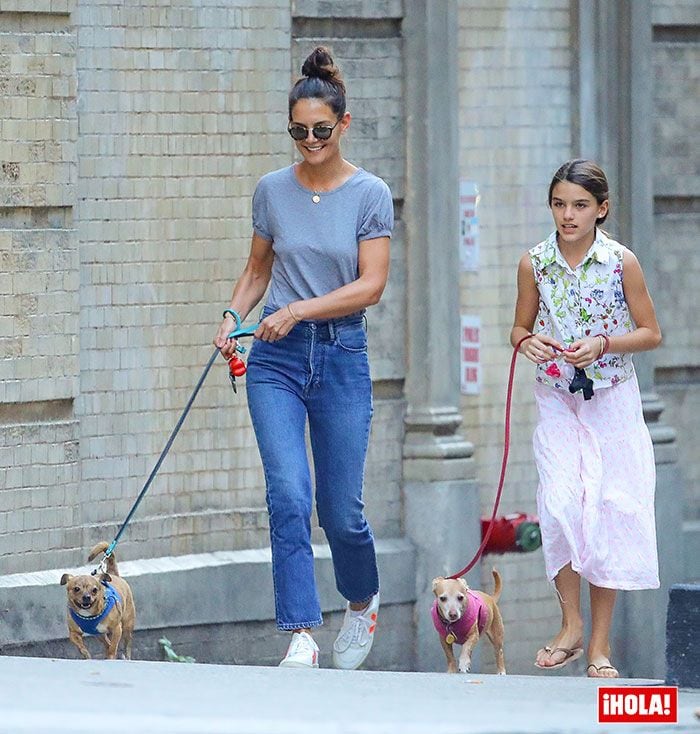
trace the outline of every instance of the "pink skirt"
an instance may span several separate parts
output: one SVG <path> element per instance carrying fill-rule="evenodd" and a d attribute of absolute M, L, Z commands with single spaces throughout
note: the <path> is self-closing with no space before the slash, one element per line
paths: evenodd
<path fill-rule="evenodd" d="M 580 392 L 575 394 L 536 383 L 534 391 L 540 418 L 533 437 L 534 453 L 539 476 L 537 500 L 547 578 L 553 580 L 561 568 L 570 563 L 573 570 L 596 586 L 624 590 L 659 588 L 654 504 L 655 484 L 655 461 L 652 442 L 643 417 L 637 377 L 633 377 L 616 386 L 596 389 L 591 401 L 584 401 Z"/>

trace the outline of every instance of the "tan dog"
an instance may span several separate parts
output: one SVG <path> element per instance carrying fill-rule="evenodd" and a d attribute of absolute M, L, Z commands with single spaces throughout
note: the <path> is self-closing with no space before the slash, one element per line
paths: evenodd
<path fill-rule="evenodd" d="M 440 641 L 446 656 L 448 665 L 447 673 L 469 672 L 471 665 L 471 655 L 482 631 L 486 634 L 493 645 L 498 673 L 502 675 L 506 674 L 503 644 L 504 640 L 504 626 L 497 602 L 500 596 L 502 585 L 500 574 L 494 567 L 492 571 L 495 583 L 495 588 L 493 596 L 481 591 L 471 590 L 464 579 L 451 579 L 440 577 L 433 579 L 432 588 L 436 598 L 431 611 L 434 625 L 440 636 Z M 458 667 L 452 648 L 454 643 L 462 645 Z"/>
<path fill-rule="evenodd" d="M 131 590 L 127 582 L 119 576 L 118 568 L 114 556 L 110 555 L 107 560 L 107 572 L 100 575 L 77 575 L 63 574 L 60 583 L 67 586 L 69 639 L 87 660 L 91 657 L 83 639 L 84 634 L 99 636 L 105 647 L 105 658 L 115 660 L 120 641 L 124 641 L 125 659 L 131 659 L 131 648 L 135 619 L 135 607 Z M 108 548 L 108 543 L 100 542 L 93 548 L 88 557 L 89 562 Z"/>

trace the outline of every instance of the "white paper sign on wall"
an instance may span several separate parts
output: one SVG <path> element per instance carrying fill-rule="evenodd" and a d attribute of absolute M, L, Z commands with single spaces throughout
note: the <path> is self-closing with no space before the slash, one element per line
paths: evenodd
<path fill-rule="evenodd" d="M 460 240 L 459 250 L 461 271 L 477 272 L 479 268 L 479 241 L 478 206 L 480 197 L 477 184 L 473 181 L 461 180 L 459 191 L 460 231 Z"/>

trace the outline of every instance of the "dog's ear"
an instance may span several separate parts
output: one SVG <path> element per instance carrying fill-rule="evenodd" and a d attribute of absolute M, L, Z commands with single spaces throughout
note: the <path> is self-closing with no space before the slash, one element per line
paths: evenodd
<path fill-rule="evenodd" d="M 105 572 L 100 575 L 100 580 L 104 582 L 111 582 L 112 578 L 109 574 Z"/>
<path fill-rule="evenodd" d="M 64 573 L 61 578 L 60 583 L 60 585 L 66 585 L 70 580 L 72 578 L 70 574 L 66 573 Z"/>
<path fill-rule="evenodd" d="M 469 589 L 469 587 L 465 579 L 463 578 L 459 578 L 458 580 L 461 585 L 464 589 L 464 591 L 468 591 Z"/>
<path fill-rule="evenodd" d="M 439 583 L 445 580 L 443 576 L 439 576 L 435 578 L 434 578 L 432 582 L 432 590 L 434 594 Z"/>

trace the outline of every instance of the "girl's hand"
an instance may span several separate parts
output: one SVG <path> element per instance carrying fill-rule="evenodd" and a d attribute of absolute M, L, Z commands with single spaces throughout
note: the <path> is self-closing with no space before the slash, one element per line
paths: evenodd
<path fill-rule="evenodd" d="M 594 337 L 587 337 L 573 342 L 564 353 L 564 360 L 570 364 L 577 368 L 585 368 L 589 366 L 598 359 L 604 347 L 604 342 L 596 336 Z"/>
<path fill-rule="evenodd" d="M 297 313 L 296 308 L 293 313 L 289 306 L 285 306 L 263 319 L 260 324 L 254 335 L 255 337 L 264 341 L 272 342 L 280 340 L 286 336 L 298 322 L 298 318 L 292 315 Z"/>
<path fill-rule="evenodd" d="M 235 353 L 237 342 L 235 339 L 228 339 L 229 334 L 236 329 L 236 320 L 228 313 L 221 323 L 213 342 L 216 347 L 220 349 L 221 354 L 226 360 L 230 360 Z"/>
<path fill-rule="evenodd" d="M 550 336 L 543 334 L 538 334 L 526 340 L 521 346 L 520 350 L 528 359 L 536 364 L 542 364 L 557 358 L 558 354 L 563 351 L 563 347 L 557 340 Z"/>

